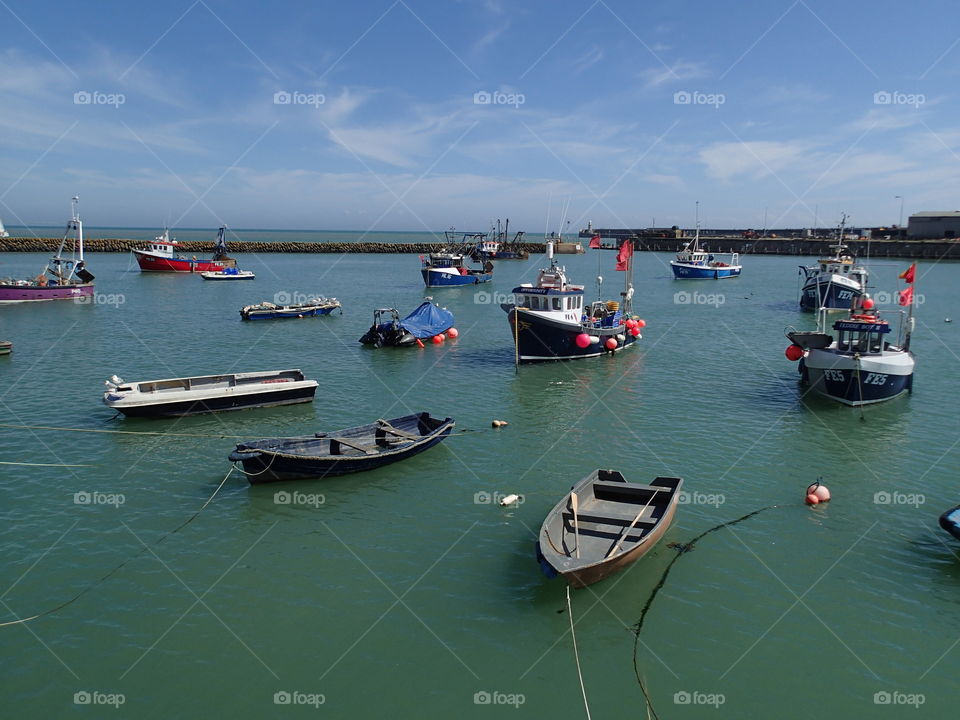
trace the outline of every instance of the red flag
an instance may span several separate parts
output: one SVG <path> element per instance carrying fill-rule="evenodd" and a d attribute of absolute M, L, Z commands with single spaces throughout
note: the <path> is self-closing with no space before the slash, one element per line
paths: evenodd
<path fill-rule="evenodd" d="M 627 271 L 631 259 L 633 254 L 633 243 L 629 240 L 624 240 L 619 250 L 615 270 L 618 271 Z"/>
<path fill-rule="evenodd" d="M 907 306 L 911 304 L 913 299 L 914 290 L 913 286 L 910 286 L 898 292 L 898 301 L 901 306 Z M 910 280 L 912 282 L 912 275 Z"/>
<path fill-rule="evenodd" d="M 904 279 L 906 283 L 910 284 L 914 282 L 915 277 L 915 273 L 916 263 L 912 263 L 910 267 L 899 275 L 899 278 Z"/>
<path fill-rule="evenodd" d="M 590 249 L 601 249 L 601 240 L 600 235 L 596 234 L 590 239 L 589 246 Z"/>

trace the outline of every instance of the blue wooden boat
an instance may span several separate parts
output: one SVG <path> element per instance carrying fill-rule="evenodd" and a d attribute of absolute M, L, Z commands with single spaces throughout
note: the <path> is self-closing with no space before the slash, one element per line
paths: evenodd
<path fill-rule="evenodd" d="M 341 303 L 335 298 L 318 298 L 312 301 L 296 304 L 279 305 L 265 301 L 259 304 L 246 306 L 239 311 L 243 320 L 286 319 L 310 317 L 327 315 L 338 309 L 342 313 Z"/>
<path fill-rule="evenodd" d="M 432 447 L 447 437 L 456 424 L 452 418 L 437 419 L 425 411 L 389 420 L 378 419 L 375 423 L 334 431 L 317 433 L 313 436 L 256 440 L 238 444 L 229 457 L 230 462 L 240 462 L 250 484 L 309 478 L 321 478 L 369 470 L 408 458 Z"/>
<path fill-rule="evenodd" d="M 940 526 L 954 537 L 960 540 L 960 504 L 942 514 L 939 519 Z"/>

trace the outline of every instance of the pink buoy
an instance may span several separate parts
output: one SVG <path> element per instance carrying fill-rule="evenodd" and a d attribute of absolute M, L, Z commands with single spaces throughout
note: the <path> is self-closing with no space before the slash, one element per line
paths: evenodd
<path fill-rule="evenodd" d="M 786 358 L 791 361 L 797 361 L 802 358 L 804 353 L 803 348 L 794 344 L 792 344 L 786 348 L 784 353 Z"/>
<path fill-rule="evenodd" d="M 809 486 L 806 491 L 808 495 L 813 495 L 817 497 L 819 502 L 827 502 L 832 498 L 829 489 L 818 480 L 817 482 Z"/>
<path fill-rule="evenodd" d="M 584 349 L 588 347 L 591 343 L 590 336 L 585 333 L 580 333 L 575 338 L 575 343 L 579 348 Z"/>
<path fill-rule="evenodd" d="M 629 330 L 631 336 L 636 337 L 640 336 L 640 329 L 636 327 L 634 327 Z"/>
<path fill-rule="evenodd" d="M 815 494 L 808 494 L 806 497 L 806 504 L 810 505 L 814 505 L 819 504 L 820 500 Z"/>
<path fill-rule="evenodd" d="M 636 322 L 632 319 L 628 319 L 627 321 L 626 319 L 625 325 L 628 329 L 632 329 L 636 326 Z"/>
<path fill-rule="evenodd" d="M 636 327 L 641 328 L 642 328 L 646 327 L 646 323 L 645 320 L 641 319 L 637 319 L 636 322 Z"/>
<path fill-rule="evenodd" d="M 458 337 L 459 333 L 459 331 L 454 327 L 449 328 L 446 333 L 449 338 L 454 339 Z"/>
<path fill-rule="evenodd" d="M 434 336 L 433 335 L 432 340 L 433 344 L 438 345 L 442 343 L 443 341 L 443 334 L 439 334 Z"/>
<path fill-rule="evenodd" d="M 873 309 L 875 305 L 873 299 L 867 297 L 862 300 L 861 306 L 863 309 L 868 310 Z"/>
<path fill-rule="evenodd" d="M 617 348 L 618 344 L 616 339 L 611 337 L 607 339 L 605 343 L 605 347 L 609 350 L 613 350 Z"/>

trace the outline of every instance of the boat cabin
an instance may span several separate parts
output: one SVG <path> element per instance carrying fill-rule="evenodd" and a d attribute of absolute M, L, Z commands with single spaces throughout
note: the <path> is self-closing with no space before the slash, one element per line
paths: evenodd
<path fill-rule="evenodd" d="M 869 320 L 853 319 L 837 321 L 833 327 L 838 333 L 836 345 L 837 350 L 841 352 L 864 354 L 877 354 L 889 348 L 889 343 L 884 341 L 884 335 L 891 331 L 887 322 L 876 318 Z"/>
<path fill-rule="evenodd" d="M 500 249 L 500 243 L 495 240 L 482 240 L 477 247 L 479 252 L 486 255 L 496 255 Z"/>

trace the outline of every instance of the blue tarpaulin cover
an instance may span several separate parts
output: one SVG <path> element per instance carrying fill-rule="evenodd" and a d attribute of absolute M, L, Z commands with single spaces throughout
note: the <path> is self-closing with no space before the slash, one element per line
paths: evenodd
<path fill-rule="evenodd" d="M 424 339 L 444 332 L 454 325 L 454 318 L 452 313 L 429 302 L 425 302 L 400 321 L 401 326 L 417 338 Z"/>

